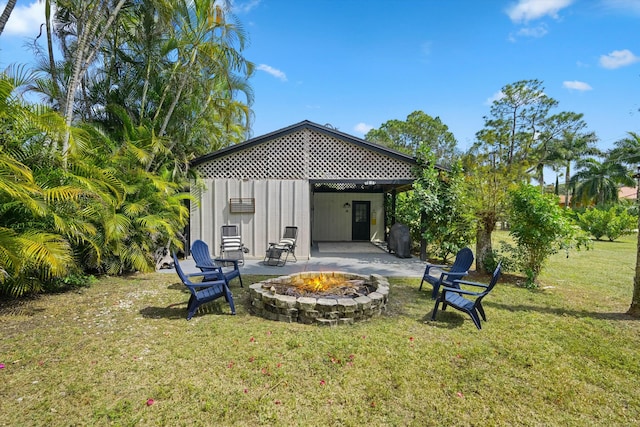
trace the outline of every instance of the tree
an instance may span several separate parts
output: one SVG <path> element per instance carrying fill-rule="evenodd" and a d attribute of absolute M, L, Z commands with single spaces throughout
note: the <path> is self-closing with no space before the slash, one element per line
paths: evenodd
<path fill-rule="evenodd" d="M 583 206 L 587 206 L 591 204 L 600 205 L 618 202 L 618 185 L 624 185 L 633 186 L 635 181 L 629 176 L 628 171 L 622 164 L 609 160 L 600 162 L 593 158 L 589 158 L 579 161 L 577 164 L 580 169 L 570 180 L 571 185 L 576 189 L 576 198 Z"/>
<path fill-rule="evenodd" d="M 533 163 L 529 157 L 536 145 L 539 136 L 548 120 L 549 111 L 557 105 L 557 101 L 546 95 L 541 80 L 523 80 L 503 87 L 501 91 L 501 97 L 493 102 L 490 111 L 490 117 L 485 117 L 485 131 L 481 131 L 478 140 L 483 141 L 482 134 L 487 131 L 499 133 L 501 137 L 493 140 L 498 155 L 503 162 L 511 167 L 526 168 Z"/>
<path fill-rule="evenodd" d="M 594 133 L 579 133 L 573 130 L 563 130 L 561 139 L 553 146 L 552 151 L 549 157 L 550 161 L 555 165 L 559 167 L 564 167 L 565 185 L 565 208 L 569 208 L 570 181 L 571 175 L 571 165 L 577 161 L 589 155 L 597 155 L 601 154 L 595 145 L 597 139 Z"/>
<path fill-rule="evenodd" d="M 229 12 L 229 2 L 206 0 L 191 2 L 101 0 L 95 3 L 82 0 L 56 1 L 55 15 L 50 23 L 51 1 L 46 0 L 48 51 L 56 37 L 64 57 L 60 62 L 42 55 L 40 68 L 51 77 L 28 81 L 28 86 L 46 95 L 52 109 L 39 105 L 26 105 L 14 95 L 16 86 L 5 75 L 0 78 L 0 268 L 5 272 L 3 289 L 18 294 L 52 283 L 69 273 L 107 272 L 111 274 L 154 270 L 153 254 L 158 247 L 181 246 L 181 232 L 188 221 L 188 210 L 183 202 L 190 197 L 181 190 L 186 187 L 187 166 L 191 158 L 239 138 L 248 127 L 250 90 L 245 81 L 253 66 L 239 54 L 245 40 L 240 27 Z M 246 92 L 247 104 L 236 98 Z M 146 38 L 145 29 L 153 29 Z"/>
<path fill-rule="evenodd" d="M 107 0 L 90 4 L 83 0 L 58 2 L 55 17 L 54 34 L 61 46 L 64 61 L 54 67 L 50 59 L 44 68 L 51 74 L 51 82 L 39 85 L 38 89 L 52 98 L 71 121 L 98 122 L 118 139 L 119 119 L 110 114 L 109 105 L 120 105 L 137 124 L 153 129 L 157 136 L 168 137 L 170 149 L 166 155 L 152 153 L 154 160 L 147 165 L 149 171 L 158 171 L 164 167 L 172 167 L 177 174 L 184 174 L 190 159 L 243 139 L 249 124 L 252 92 L 247 80 L 254 66 L 241 55 L 246 38 L 241 25 L 230 12 L 230 3 L 226 1 L 203 0 L 170 2 L 162 0 L 123 3 L 119 13 L 115 13 L 122 0 L 103 10 Z M 62 148 L 64 153 L 68 147 L 66 142 Z M 69 97 L 73 105 L 66 102 Z"/>
<path fill-rule="evenodd" d="M 1 35 L 10 16 L 16 4 L 17 0 L 8 0 L 3 11 L 3 12 L 0 16 L 0 35 Z"/>
<path fill-rule="evenodd" d="M 171 169 L 163 169 L 157 173 L 146 172 L 145 168 L 152 157 L 151 152 L 162 153 L 168 151 L 168 140 L 156 137 L 151 129 L 134 125 L 124 110 L 115 108 L 111 114 L 121 118 L 119 134 L 124 137 L 116 142 L 98 128 L 84 124 L 79 128 L 70 128 L 74 148 L 66 155 L 67 168 L 62 168 L 62 155 L 57 147 L 65 132 L 64 120 L 60 115 L 40 106 L 24 106 L 12 93 L 14 88 L 6 78 L 0 82 L 0 113 L 0 256 L 0 268 L 6 273 L 0 292 L 18 295 L 52 285 L 70 273 L 101 273 L 120 274 L 133 271 L 152 271 L 155 266 L 153 254 L 158 247 L 181 245 L 180 234 L 188 221 L 188 211 L 183 202 L 190 196 L 182 192 L 186 182 L 184 177 L 176 177 Z"/>
<path fill-rule="evenodd" d="M 481 272 L 488 272 L 492 270 L 485 261 L 489 259 L 493 252 L 491 237 L 499 220 L 504 217 L 508 205 L 507 196 L 507 190 L 513 186 L 520 178 L 504 164 L 498 161 L 495 152 L 469 152 L 463 159 L 464 170 L 466 175 L 465 186 L 470 204 L 471 211 L 475 217 L 476 259 L 476 269 Z"/>
<path fill-rule="evenodd" d="M 558 150 L 565 146 L 562 152 L 566 154 L 566 143 L 567 139 L 574 139 L 587 134 L 585 130 L 587 126 L 583 119 L 583 114 L 571 112 L 560 112 L 542 120 L 539 128 L 535 137 L 535 143 L 532 148 L 530 156 L 533 160 L 532 165 L 529 171 L 534 173 L 534 177 L 538 182 L 540 190 L 543 193 L 544 185 L 544 168 L 547 166 L 554 166 L 558 156 Z M 591 138 L 595 139 L 595 134 L 591 134 Z"/>
<path fill-rule="evenodd" d="M 420 168 L 419 175 L 413 186 L 416 200 L 425 221 L 420 224 L 420 228 L 423 232 L 422 236 L 438 256 L 445 260 L 450 255 L 456 253 L 470 242 L 473 235 L 472 218 L 468 211 L 463 184 L 464 178 L 461 163 L 457 162 L 452 165 L 449 171 L 443 172 L 436 167 L 434 155 L 425 143 L 418 148 L 417 159 Z"/>
<path fill-rule="evenodd" d="M 614 143 L 615 148 L 609 152 L 608 158 L 613 161 L 615 161 L 632 166 L 640 165 L 640 133 L 628 132 L 628 137 L 619 140 Z"/>
<path fill-rule="evenodd" d="M 421 111 L 415 111 L 408 115 L 406 121 L 390 120 L 382 124 L 379 129 L 372 129 L 365 135 L 365 139 L 415 156 L 422 145 L 427 146 L 434 155 L 435 162 L 445 166 L 451 164 L 458 155 L 456 148 L 456 139 L 439 117 L 434 118 Z"/>
<path fill-rule="evenodd" d="M 615 143 L 616 146 L 610 154 L 610 158 L 623 162 L 630 165 L 635 164 L 640 166 L 640 134 L 629 131 L 629 137 Z M 638 209 L 638 221 L 636 229 L 638 229 L 637 248 L 637 253 L 632 301 L 628 314 L 636 317 L 640 317 L 640 169 L 633 177 L 636 179 L 637 191 L 636 202 Z"/>
<path fill-rule="evenodd" d="M 633 292 L 631 305 L 627 313 L 632 316 L 636 317 L 640 317 L 640 171 L 633 176 L 637 181 L 637 198 L 636 202 L 638 205 L 638 221 L 636 229 L 638 230 L 637 237 L 637 250 L 635 271 Z"/>
<path fill-rule="evenodd" d="M 60 130 L 61 121 L 54 118 L 47 109 L 29 106 L 13 94 L 16 80 L 0 73 L 0 294 L 19 295 L 40 288 L 42 282 L 64 277 L 75 265 L 70 243 L 61 234 L 54 231 L 53 227 L 41 227 L 51 216 L 50 205 L 75 200 L 80 193 L 69 186 L 56 185 L 55 181 L 47 183 L 39 182 L 32 169 L 15 157 L 24 154 L 24 144 L 36 142 L 42 135 L 55 134 Z"/>
<path fill-rule="evenodd" d="M 135 126 L 125 110 L 112 106 L 111 113 L 120 118 L 122 140 L 115 141 L 95 127 L 85 125 L 85 129 L 93 141 L 98 141 L 94 149 L 80 158 L 71 158 L 75 162 L 86 162 L 81 168 L 73 162 L 74 170 L 79 170 L 88 179 L 103 171 L 104 180 L 99 180 L 127 190 L 116 200 L 107 196 L 97 200 L 90 210 L 95 212 L 96 232 L 94 240 L 102 251 L 101 259 L 87 259 L 85 263 L 102 272 L 118 274 L 134 271 L 153 271 L 155 267 L 153 253 L 159 247 L 165 247 L 169 242 L 174 248 L 181 245 L 180 233 L 188 222 L 188 211 L 183 202 L 191 197 L 181 191 L 186 185 L 185 177 L 175 177 L 169 168 L 153 173 L 146 170 L 149 162 L 153 161 L 153 154 L 168 151 L 168 141 L 155 135 L 153 131 L 143 126 Z"/>
<path fill-rule="evenodd" d="M 477 141 L 468 152 L 465 165 L 469 177 L 468 181 L 470 194 L 474 196 L 474 212 L 477 218 L 476 241 L 476 264 L 479 271 L 485 271 L 485 258 L 493 252 L 492 248 L 491 237 L 498 220 L 505 214 L 507 191 L 512 185 L 528 180 L 527 170 L 539 163 L 533 155 L 537 146 L 538 137 L 544 128 L 550 109 L 556 106 L 557 102 L 545 94 L 541 82 L 537 80 L 525 80 L 504 86 L 501 91 L 501 96 L 491 104 L 490 117 L 485 117 L 485 127 L 476 134 Z"/>
<path fill-rule="evenodd" d="M 396 211 L 396 220 L 409 226 L 414 239 L 419 240 L 426 239 L 437 254 L 444 258 L 468 243 L 470 226 L 462 208 L 463 196 L 460 189 L 462 180 L 460 166 L 455 163 L 458 153 L 456 149 L 456 140 L 445 124 L 438 117 L 434 118 L 421 111 L 415 111 L 408 115 L 406 121 L 390 120 L 382 124 L 379 129 L 373 129 L 366 134 L 365 139 L 417 157 L 419 166 L 416 172 L 420 178 L 415 182 L 413 191 L 403 193 L 397 196 Z M 451 166 L 451 173 L 442 173 L 436 164 Z"/>
<path fill-rule="evenodd" d="M 118 0 L 113 6 L 109 0 L 87 1 L 81 0 L 79 7 L 75 8 L 75 18 L 76 41 L 71 60 L 71 74 L 62 105 L 66 128 L 69 129 L 75 117 L 74 112 L 76 93 L 84 76 L 95 59 L 109 30 L 116 20 L 121 9 L 127 0 Z M 66 167 L 66 161 L 69 148 L 70 131 L 66 130 L 62 143 L 63 167 Z"/>

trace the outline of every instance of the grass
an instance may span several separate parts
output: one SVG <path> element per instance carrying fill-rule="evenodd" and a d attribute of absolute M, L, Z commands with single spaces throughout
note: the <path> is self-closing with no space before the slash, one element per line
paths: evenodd
<path fill-rule="evenodd" d="M 596 242 L 594 250 L 553 257 L 541 277 L 542 288 L 532 291 L 514 285 L 518 278 L 506 276 L 485 301 L 488 320 L 478 332 L 469 318 L 456 311 L 439 312 L 437 322 L 428 321 L 433 304 L 428 291 L 418 292 L 419 279 L 391 279 L 390 305 L 385 315 L 367 322 L 333 328 L 280 323 L 257 318 L 248 313 L 247 291 L 233 284 L 238 314 L 232 317 L 223 302 L 208 304 L 189 323 L 185 320 L 188 295 L 172 273 L 101 279 L 99 284 L 76 291 L 1 304 L 0 319 L 0 425 L 345 425 L 564 425 L 638 425 L 640 421 L 640 322 L 624 315 L 630 305 L 635 261 L 635 235 L 614 242 Z M 244 276 L 246 284 L 263 279 L 256 276 Z"/>

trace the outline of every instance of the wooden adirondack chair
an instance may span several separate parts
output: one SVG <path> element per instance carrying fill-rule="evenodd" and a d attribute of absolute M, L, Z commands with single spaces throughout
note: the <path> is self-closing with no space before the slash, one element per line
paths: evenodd
<path fill-rule="evenodd" d="M 228 282 L 237 277 L 240 282 L 240 286 L 243 287 L 242 279 L 239 268 L 239 262 L 237 259 L 211 258 L 209 247 L 203 240 L 195 240 L 191 248 L 191 253 L 196 263 L 196 267 L 200 269 L 202 272 L 223 274 Z M 231 269 L 223 267 L 232 267 Z"/>
<path fill-rule="evenodd" d="M 501 262 L 493 272 L 492 278 L 489 284 L 484 284 L 462 280 L 454 280 L 454 284 L 458 287 L 453 287 L 443 286 L 442 291 L 435 304 L 431 320 L 435 320 L 439 304 L 442 303 L 442 310 L 444 311 L 448 305 L 466 313 L 470 316 L 478 329 L 481 329 L 480 316 L 486 322 L 486 316 L 482 304 L 482 300 L 495 286 L 501 274 Z M 477 292 L 461 289 L 460 285 L 465 285 L 483 288 L 483 292 Z"/>
<path fill-rule="evenodd" d="M 206 273 L 198 273 L 187 276 L 181 268 L 176 254 L 174 251 L 172 255 L 174 261 L 175 269 L 182 282 L 189 290 L 191 294 L 188 304 L 188 309 L 187 320 L 191 319 L 201 305 L 215 300 L 223 296 L 228 303 L 232 314 L 236 314 L 233 298 L 228 286 L 228 282 L 223 275 L 221 279 L 199 282 L 195 282 L 190 279 L 198 276 L 207 277 Z"/>
<path fill-rule="evenodd" d="M 432 294 L 433 299 L 437 298 L 440 286 L 444 285 L 451 287 L 455 287 L 453 281 L 456 279 L 460 279 L 467 275 L 469 269 L 473 263 L 474 257 L 470 248 L 462 248 L 456 255 L 455 261 L 452 266 L 427 263 L 419 289 L 420 291 L 424 282 L 430 283 L 433 287 Z M 429 274 L 431 268 L 437 268 L 443 270 L 438 278 Z"/>

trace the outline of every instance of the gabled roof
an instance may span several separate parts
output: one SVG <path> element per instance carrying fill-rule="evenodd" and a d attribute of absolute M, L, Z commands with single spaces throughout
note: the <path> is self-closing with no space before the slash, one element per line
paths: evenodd
<path fill-rule="evenodd" d="M 416 159 L 411 156 L 378 144 L 367 141 L 342 132 L 330 127 L 317 124 L 307 120 L 301 122 L 261 136 L 250 139 L 244 142 L 227 147 L 195 159 L 191 163 L 191 168 L 198 165 L 236 152 L 241 151 L 280 137 L 306 129 L 313 130 L 362 147 L 375 152 L 413 164 L 417 164 Z M 439 165 L 438 168 L 443 169 Z"/>

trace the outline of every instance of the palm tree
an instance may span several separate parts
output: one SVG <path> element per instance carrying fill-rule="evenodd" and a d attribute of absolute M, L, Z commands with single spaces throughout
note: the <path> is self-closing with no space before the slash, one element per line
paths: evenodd
<path fill-rule="evenodd" d="M 570 179 L 570 185 L 576 189 L 576 199 L 586 206 L 592 202 L 598 205 L 617 202 L 618 198 L 618 189 L 620 185 L 626 185 L 633 186 L 634 182 L 627 170 L 622 164 L 608 160 L 600 162 L 592 158 L 588 158 L 577 162 L 577 166 L 581 169 Z"/>
<path fill-rule="evenodd" d="M 528 171 L 533 173 L 534 178 L 538 181 L 541 193 L 544 188 L 544 170 L 546 166 L 553 166 L 557 160 L 559 155 L 558 151 L 563 152 L 560 156 L 561 160 L 566 152 L 566 146 L 567 140 L 574 139 L 587 134 L 583 131 L 588 126 L 583 119 L 583 114 L 571 112 L 562 112 L 548 117 L 542 122 L 540 127 L 536 130 L 535 141 L 532 147 L 532 152 L 529 159 L 534 159 Z"/>
<path fill-rule="evenodd" d="M 60 102 L 66 127 L 69 130 L 75 118 L 78 90 L 89 68 L 94 62 L 102 47 L 103 43 L 126 1 L 120 0 L 113 6 L 106 0 L 92 1 L 79 0 L 68 2 L 58 2 L 57 19 L 57 33 L 62 45 L 62 49 L 70 66 L 71 71 L 65 93 L 60 95 Z M 70 131 L 66 130 L 61 147 L 64 168 L 66 165 L 70 140 Z M 66 17 L 66 22 L 60 22 L 61 17 Z M 76 36 L 71 40 L 67 40 L 67 36 Z"/>
<path fill-rule="evenodd" d="M 609 152 L 609 157 L 610 159 L 629 165 L 636 165 L 640 164 L 640 133 L 628 132 L 628 137 L 615 142 L 615 148 Z"/>
<path fill-rule="evenodd" d="M 21 145 L 28 141 L 35 141 L 33 135 L 40 135 L 52 126 L 48 112 L 41 108 L 27 106 L 14 95 L 14 80 L 5 74 L 0 74 L 0 136 L 0 187 L 0 294 L 19 295 L 37 288 L 45 281 L 65 276 L 75 265 L 69 243 L 62 235 L 51 231 L 43 230 L 39 225 L 44 223 L 49 213 L 47 201 L 57 201 L 75 197 L 68 187 L 43 187 L 37 180 L 31 168 L 15 158 L 25 153 Z"/>
<path fill-rule="evenodd" d="M 98 215 L 95 240 L 102 253 L 101 260 L 91 260 L 95 267 L 110 274 L 119 274 L 132 271 L 152 271 L 155 267 L 152 255 L 158 247 L 164 247 L 169 243 L 175 247 L 181 245 L 180 234 L 188 221 L 188 211 L 182 200 L 190 199 L 189 195 L 181 192 L 185 185 L 184 178 L 174 176 L 171 170 L 163 169 L 158 173 L 147 172 L 146 168 L 156 155 L 168 153 L 168 139 L 157 137 L 151 128 L 136 125 L 123 107 L 109 106 L 109 113 L 119 119 L 120 137 L 116 140 L 95 127 L 84 126 L 95 142 L 92 155 L 87 158 L 87 175 L 99 183 L 108 182 L 94 174 L 100 170 L 107 175 L 116 188 L 122 188 L 122 197 L 116 200 L 104 196 L 102 205 L 93 204 Z"/>
<path fill-rule="evenodd" d="M 251 114 L 252 90 L 246 81 L 254 66 L 241 55 L 247 36 L 233 15 L 228 1 L 200 0 L 171 2 L 167 0 L 128 3 L 116 17 L 112 11 L 99 13 L 84 0 L 71 0 L 58 5 L 56 16 L 56 35 L 61 44 L 65 59 L 63 66 L 54 67 L 47 65 L 46 69 L 65 71 L 66 77 L 58 80 L 61 95 L 57 101 L 69 124 L 69 118 L 101 123 L 108 132 L 115 131 L 117 136 L 119 119 L 108 112 L 111 104 L 122 106 L 136 122 L 151 129 L 161 137 L 167 136 L 173 145 L 166 157 L 153 152 L 154 161 L 148 163 L 147 171 L 157 171 L 168 165 L 186 165 L 189 159 L 243 138 L 249 125 Z M 56 93 L 55 84 L 40 84 L 39 91 L 46 94 Z M 78 52 L 83 40 L 90 45 L 84 55 Z M 95 58 L 99 59 L 87 70 L 85 65 Z M 100 23 L 101 29 L 90 32 L 96 22 Z M 101 26 L 114 22 L 106 33 Z M 62 151 L 67 152 L 66 139 Z"/>
<path fill-rule="evenodd" d="M 1 35 L 8 20 L 16 4 L 17 0 L 8 0 L 5 6 L 5 8 L 3 12 L 0 16 L 0 35 Z"/>
<path fill-rule="evenodd" d="M 594 133 L 579 134 L 569 131 L 564 131 L 563 136 L 553 147 L 549 157 L 549 161 L 559 167 L 564 167 L 565 185 L 565 207 L 569 209 L 569 194 L 570 190 L 571 164 L 588 155 L 597 155 L 601 154 L 595 145 L 597 138 Z"/>
<path fill-rule="evenodd" d="M 200 102 L 212 103 L 217 100 L 208 95 L 214 94 L 223 99 L 232 99 L 237 91 L 247 89 L 238 73 L 250 74 L 253 67 L 240 53 L 244 47 L 246 36 L 241 26 L 233 21 L 229 11 L 214 0 L 197 0 L 189 2 L 178 2 L 175 17 L 178 23 L 174 37 L 177 49 L 178 58 L 173 67 L 167 86 L 169 90 L 163 93 L 160 105 L 166 100 L 170 102 L 166 110 L 158 110 L 155 119 L 159 119 L 161 111 L 163 118 L 158 134 L 163 137 L 179 102 L 183 102 L 184 94 L 194 88 L 201 95 Z M 172 95 L 172 99 L 166 99 L 168 95 Z M 238 49 L 233 45 L 237 43 Z"/>
<path fill-rule="evenodd" d="M 640 168 L 640 134 L 633 132 L 629 132 L 628 137 L 618 141 L 615 144 L 615 148 L 609 153 L 609 157 L 627 165 L 638 165 Z M 640 232 L 637 241 L 637 254 L 634 281 L 634 287 L 631 305 L 627 313 L 635 317 L 640 317 Z M 640 171 L 633 177 L 640 181 Z M 637 190 L 637 196 L 640 196 L 640 187 Z M 637 223 L 640 230 L 640 215 Z M 640 203 L 640 197 L 637 197 L 637 203 Z"/>

